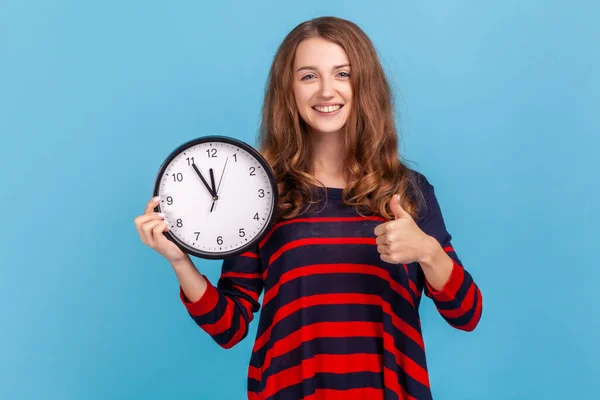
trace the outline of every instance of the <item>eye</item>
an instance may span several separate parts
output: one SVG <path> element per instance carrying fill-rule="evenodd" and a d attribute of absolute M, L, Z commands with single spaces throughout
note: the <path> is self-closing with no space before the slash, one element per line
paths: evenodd
<path fill-rule="evenodd" d="M 343 75 L 341 76 L 345 78 L 350 78 L 350 76 L 347 72 L 343 72 L 343 71 L 341 72 L 337 75 L 345 74 Z"/>
<path fill-rule="evenodd" d="M 309 74 L 305 75 L 302 79 L 301 77 L 301 80 L 307 80 L 305 79 L 311 76 L 314 76 L 314 74 Z"/>

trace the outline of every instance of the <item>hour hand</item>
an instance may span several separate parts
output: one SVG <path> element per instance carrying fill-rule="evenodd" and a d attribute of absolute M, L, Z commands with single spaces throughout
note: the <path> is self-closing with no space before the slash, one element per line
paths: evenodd
<path fill-rule="evenodd" d="M 211 186 L 213 192 L 217 197 L 217 188 L 216 190 L 214 175 L 213 170 L 211 167 L 209 170 L 210 174 Z"/>
<path fill-rule="evenodd" d="M 200 171 L 199 170 L 193 162 L 192 165 L 192 166 L 197 174 L 199 176 L 203 183 L 206 188 L 211 195 L 213 199 L 214 200 L 218 199 L 217 195 L 213 190 L 209 184 L 207 182 Z"/>

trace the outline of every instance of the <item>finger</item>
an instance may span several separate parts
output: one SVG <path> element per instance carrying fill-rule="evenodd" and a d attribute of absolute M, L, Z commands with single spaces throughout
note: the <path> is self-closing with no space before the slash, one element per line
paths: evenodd
<path fill-rule="evenodd" d="M 144 212 L 146 214 L 154 211 L 154 208 L 158 205 L 160 200 L 159 196 L 155 196 L 157 197 L 153 197 L 147 204 L 146 208 Z"/>
<path fill-rule="evenodd" d="M 139 230 L 143 225 L 149 221 L 157 219 L 162 219 L 166 218 L 164 213 L 151 212 L 149 213 L 140 215 L 135 218 L 134 221 L 135 224 L 138 229 Z"/>
<path fill-rule="evenodd" d="M 150 247 L 154 247 L 155 242 L 153 237 L 152 234 L 152 230 L 157 226 L 162 224 L 164 225 L 165 224 L 163 220 L 155 220 L 147 223 L 143 225 L 142 229 L 143 235 L 143 240 L 145 240 L 145 243 L 149 245 Z"/>
<path fill-rule="evenodd" d="M 385 255 L 389 254 L 389 250 L 388 246 L 384 245 L 378 245 L 377 247 L 377 251 L 381 254 L 385 254 Z"/>
<path fill-rule="evenodd" d="M 164 238 L 163 233 L 164 232 L 168 230 L 168 224 L 166 221 L 162 221 L 162 223 L 157 224 L 151 231 L 152 239 L 153 243 L 158 244 L 159 241 L 163 238 Z"/>
<path fill-rule="evenodd" d="M 391 227 L 390 222 L 386 222 L 377 226 L 374 231 L 374 234 L 378 236 L 382 235 L 389 231 Z"/>
<path fill-rule="evenodd" d="M 388 263 L 395 264 L 394 260 L 393 259 L 390 255 L 386 254 L 381 254 L 380 256 L 381 260 L 386 262 Z"/>
<path fill-rule="evenodd" d="M 385 245 L 388 243 L 388 239 L 387 234 L 383 234 L 385 235 L 378 236 L 376 239 L 376 244 L 381 245 Z"/>

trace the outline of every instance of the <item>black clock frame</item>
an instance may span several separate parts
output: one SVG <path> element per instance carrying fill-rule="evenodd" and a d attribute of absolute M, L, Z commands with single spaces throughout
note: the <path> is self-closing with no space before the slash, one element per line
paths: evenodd
<path fill-rule="evenodd" d="M 162 164 L 156 176 L 154 185 L 153 196 L 158 196 L 161 182 L 164 173 L 171 161 L 188 148 L 207 142 L 221 142 L 233 145 L 246 151 L 260 163 L 268 177 L 272 191 L 273 199 L 270 213 L 262 229 L 257 235 L 242 246 L 234 250 L 217 253 L 212 252 L 206 252 L 193 248 L 181 240 L 169 230 L 163 233 L 166 237 L 178 246 L 183 252 L 200 258 L 217 260 L 229 258 L 246 252 L 262 239 L 268 232 L 272 226 L 274 221 L 278 200 L 278 191 L 277 184 L 270 166 L 264 158 L 258 151 L 248 144 L 240 140 L 231 137 L 219 135 L 209 135 L 190 140 L 180 145 L 170 153 Z M 160 201 L 153 211 L 161 212 Z"/>

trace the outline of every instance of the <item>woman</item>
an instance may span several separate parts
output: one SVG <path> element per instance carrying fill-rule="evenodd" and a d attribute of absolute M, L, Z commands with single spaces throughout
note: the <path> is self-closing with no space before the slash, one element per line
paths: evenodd
<path fill-rule="evenodd" d="M 189 257 L 161 234 L 169 228 L 153 210 L 156 203 L 149 201 L 145 214 L 135 220 L 142 241 L 169 259 L 180 282 L 180 297 L 192 318 L 224 348 L 231 348 L 247 335 L 249 323 L 261 306 L 259 296 L 264 293 L 258 329 L 248 371 L 248 398 L 258 399 L 431 399 L 427 367 L 418 309 L 423 292 L 434 301 L 441 315 L 454 327 L 468 331 L 475 328 L 482 313 L 482 300 L 480 291 L 454 251 L 432 186 L 423 175 L 408 168 L 399 158 L 390 90 L 372 43 L 358 26 L 342 19 L 327 17 L 304 22 L 288 34 L 275 55 L 267 85 L 260 139 L 260 150 L 275 172 L 280 194 L 276 224 L 253 250 L 225 260 L 216 287 L 197 270 Z"/>

